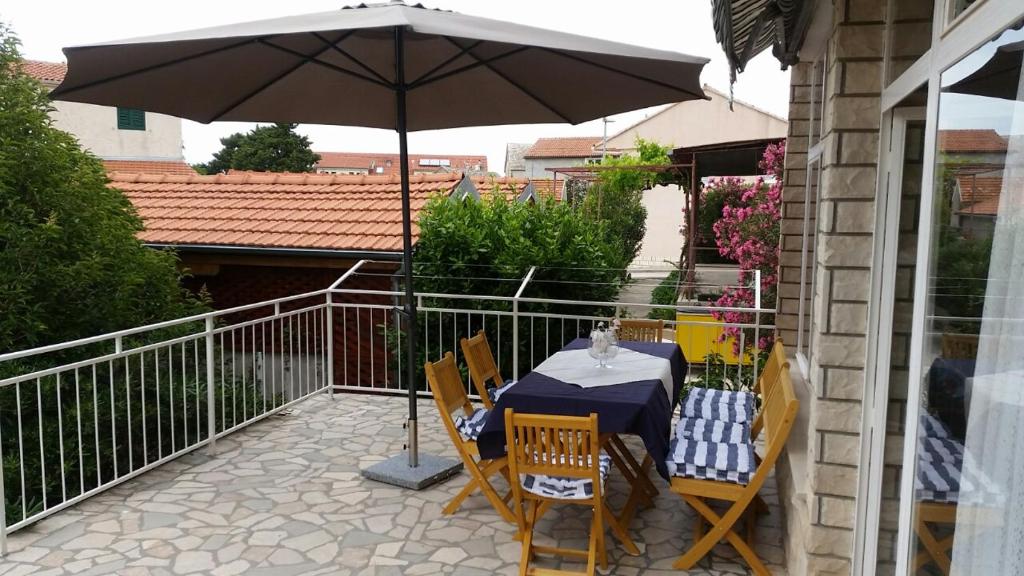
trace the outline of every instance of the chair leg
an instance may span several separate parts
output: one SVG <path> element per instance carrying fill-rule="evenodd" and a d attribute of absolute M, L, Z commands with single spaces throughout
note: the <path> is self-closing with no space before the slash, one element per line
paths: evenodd
<path fill-rule="evenodd" d="M 519 576 L 526 576 L 529 571 L 529 565 L 532 558 L 532 541 L 534 525 L 534 514 L 536 510 L 536 502 L 531 500 L 527 505 L 524 513 L 524 525 Z"/>
<path fill-rule="evenodd" d="M 458 494 L 443 508 L 442 513 L 445 515 L 451 515 L 455 513 L 468 496 L 478 489 L 478 483 L 475 478 L 471 478 Z"/>
<path fill-rule="evenodd" d="M 922 566 L 928 563 L 928 561 L 934 562 L 942 573 L 948 575 L 951 569 L 951 560 L 943 543 L 937 540 L 927 524 L 922 519 L 917 519 L 915 529 L 917 536 L 924 548 L 922 554 L 927 551 L 927 556 L 924 563 L 919 565 Z M 920 563 L 922 559 L 920 553 L 916 561 Z"/>
<path fill-rule="evenodd" d="M 626 525 L 616 518 L 609 508 L 602 506 L 602 514 L 607 522 L 613 533 L 622 543 L 629 555 L 636 556 L 640 555 L 639 549 L 624 527 Z"/>
<path fill-rule="evenodd" d="M 507 461 L 503 458 L 495 460 L 477 462 L 465 462 L 466 467 L 472 477 L 465 487 L 443 508 L 443 513 L 447 515 L 454 514 L 465 500 L 474 492 L 479 489 L 499 514 L 507 521 L 511 523 L 516 523 L 516 519 L 510 508 L 506 504 L 510 496 L 500 497 L 488 480 L 492 476 L 507 469 Z M 480 464 L 484 464 L 481 469 Z"/>
<path fill-rule="evenodd" d="M 674 569 L 687 570 L 693 567 L 696 562 L 708 554 L 711 550 L 724 536 L 729 542 L 746 561 L 754 573 L 759 576 L 770 576 L 770 573 L 748 543 L 741 538 L 732 528 L 739 517 L 738 513 L 729 521 L 715 513 L 701 498 L 689 494 L 682 496 L 690 505 L 711 524 L 712 529 L 699 540 L 695 541 L 694 545 L 673 564 Z M 749 502 L 737 501 L 732 506 L 726 516 L 730 516 L 738 506 L 745 507 Z"/>

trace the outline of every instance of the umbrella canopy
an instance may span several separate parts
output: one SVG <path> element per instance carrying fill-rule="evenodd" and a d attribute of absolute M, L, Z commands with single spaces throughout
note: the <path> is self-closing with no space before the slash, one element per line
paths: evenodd
<path fill-rule="evenodd" d="M 705 98 L 698 78 L 706 59 L 394 2 L 98 44 L 65 48 L 69 70 L 64 82 L 52 92 L 56 99 L 137 108 L 204 122 L 245 121 L 312 123 L 397 129 L 395 92 L 401 83 L 407 90 L 408 131 L 519 123 L 576 123 L 653 105 Z M 394 29 L 404 28 L 404 83 L 396 77 Z"/>
<path fill-rule="evenodd" d="M 399 137 L 403 219 L 403 269 L 405 278 L 406 366 L 409 400 L 409 468 L 418 467 L 415 370 L 417 321 L 413 287 L 407 131 L 485 125 L 565 122 L 574 124 L 612 114 L 665 103 L 705 98 L 698 78 L 706 59 L 415 6 L 395 0 L 387 4 L 364 5 L 328 12 L 275 19 L 65 49 L 69 72 L 50 96 L 60 100 L 136 108 L 205 122 L 230 121 L 312 123 L 396 129 Z"/>
<path fill-rule="evenodd" d="M 971 74 L 944 89 L 944 91 L 1011 100 L 1021 100 L 1024 96 L 1019 90 L 1024 56 L 1024 41 L 999 46 L 989 60 Z"/>

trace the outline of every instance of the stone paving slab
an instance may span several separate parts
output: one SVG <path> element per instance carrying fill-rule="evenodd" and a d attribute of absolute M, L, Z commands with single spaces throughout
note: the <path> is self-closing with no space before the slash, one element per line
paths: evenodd
<path fill-rule="evenodd" d="M 470 498 L 457 515 L 443 516 L 440 510 L 470 478 L 466 472 L 420 493 L 362 479 L 360 469 L 399 452 L 404 441 L 405 398 L 338 394 L 313 397 L 291 409 L 218 441 L 215 452 L 203 448 L 9 536 L 9 556 L 0 560 L 0 576 L 99 575 L 329 575 L 459 575 L 518 574 L 520 544 L 513 539 L 514 527 L 500 518 L 480 494 Z M 609 535 L 609 573 L 626 576 L 685 574 L 671 569 L 672 562 L 690 543 L 695 514 L 655 476 L 654 482 L 662 489 L 653 508 L 641 510 L 630 529 L 644 552 L 640 557 L 629 557 Z M 577 506 L 554 507 L 537 527 L 538 542 L 585 548 L 590 514 Z M 782 574 L 783 547 L 774 481 L 761 492 L 772 506 L 772 514 L 759 519 L 757 549 L 775 574 Z M 457 457 L 430 401 L 420 402 L 422 451 Z M 691 575 L 748 574 L 748 570 L 731 548 L 722 544 Z M 609 485 L 613 509 L 621 509 L 628 486 L 614 470 Z M 573 564 L 544 559 L 544 566 L 571 568 Z"/>

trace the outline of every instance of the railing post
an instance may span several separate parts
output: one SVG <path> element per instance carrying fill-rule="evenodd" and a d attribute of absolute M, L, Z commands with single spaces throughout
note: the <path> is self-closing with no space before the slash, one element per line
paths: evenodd
<path fill-rule="evenodd" d="M 327 319 L 326 323 L 327 337 L 327 371 L 326 369 L 328 390 L 330 398 L 334 399 L 334 341 L 333 318 L 333 292 L 328 292 L 326 296 L 326 305 Z"/>
<path fill-rule="evenodd" d="M 6 556 L 8 551 L 7 540 L 6 505 L 6 495 L 4 481 L 4 477 L 2 465 L 3 461 L 2 442 L 2 433 L 0 433 L 0 556 Z M 21 410 L 20 404 L 17 410 Z M 19 429 L 18 434 L 23 433 Z M 21 463 L 22 467 L 25 464 Z"/>
<path fill-rule="evenodd" d="M 206 365 L 207 395 L 207 421 L 209 445 L 211 449 L 215 448 L 216 436 L 215 405 L 215 393 L 214 330 L 215 322 L 213 316 L 207 316 L 205 323 Z"/>
<path fill-rule="evenodd" d="M 513 299 L 513 336 L 512 340 L 513 352 L 513 372 L 512 376 L 513 380 L 519 380 L 519 300 L 536 271 L 536 265 L 531 267 L 518 289 Z"/>
<path fill-rule="evenodd" d="M 759 375 L 758 369 L 759 367 L 760 339 L 759 335 L 760 331 L 761 290 L 761 273 L 759 269 L 755 269 L 755 312 L 754 343 L 753 376 L 756 386 L 756 380 Z"/>
<path fill-rule="evenodd" d="M 123 350 L 123 340 L 122 336 L 117 336 L 115 339 L 115 353 L 121 353 Z"/>

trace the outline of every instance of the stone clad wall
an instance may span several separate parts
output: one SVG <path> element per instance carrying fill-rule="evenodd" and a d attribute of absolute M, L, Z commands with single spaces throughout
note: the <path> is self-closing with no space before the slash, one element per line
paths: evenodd
<path fill-rule="evenodd" d="M 833 33 L 828 45 L 824 110 L 824 148 L 817 220 L 817 240 L 813 256 L 817 264 L 815 292 L 811 308 L 813 315 L 809 378 L 811 394 L 804 407 L 809 418 L 807 452 L 809 491 L 806 513 L 786 517 L 790 540 L 788 559 L 791 573 L 822 574 L 851 574 L 852 564 L 861 421 L 873 244 L 885 27 L 885 3 L 881 0 L 834 3 Z M 809 86 L 810 63 L 794 68 L 786 187 L 784 195 L 784 207 L 780 330 L 785 340 L 796 344 L 796 306 L 799 302 L 799 252 L 802 239 L 795 220 L 802 218 L 806 161 L 806 139 L 797 137 L 807 132 L 798 120 L 806 108 L 804 90 Z"/>

